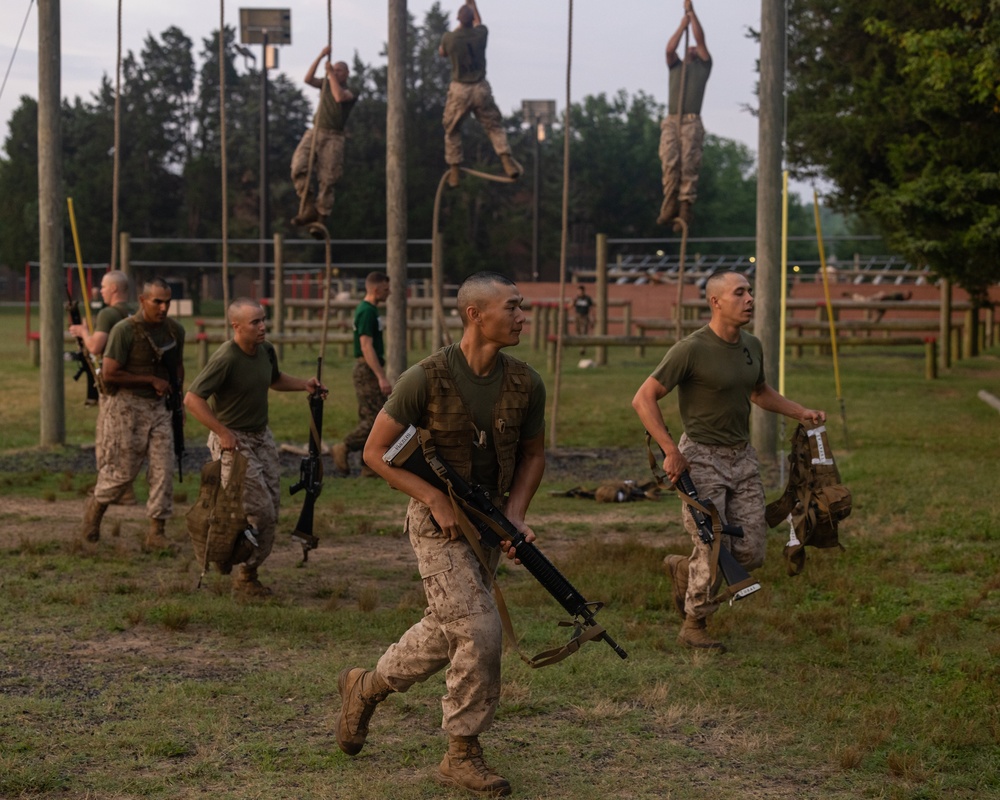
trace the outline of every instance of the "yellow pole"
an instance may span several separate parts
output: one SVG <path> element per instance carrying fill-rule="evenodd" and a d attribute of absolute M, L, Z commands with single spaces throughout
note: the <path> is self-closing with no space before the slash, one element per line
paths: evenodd
<path fill-rule="evenodd" d="M 93 324 L 91 314 L 90 299 L 87 294 L 84 271 L 72 198 L 67 196 L 68 210 L 77 263 L 80 286 L 84 304 L 88 333 L 93 333 Z"/>
<path fill-rule="evenodd" d="M 835 377 L 836 394 L 839 402 L 845 437 L 845 446 L 849 448 L 849 444 L 845 405 L 842 393 L 840 376 L 835 323 L 828 281 L 828 277 L 817 192 L 814 188 L 814 214 L 820 263 L 828 320 Z"/>

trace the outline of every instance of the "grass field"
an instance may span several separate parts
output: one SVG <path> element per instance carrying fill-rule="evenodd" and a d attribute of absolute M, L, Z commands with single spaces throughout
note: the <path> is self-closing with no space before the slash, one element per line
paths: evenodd
<path fill-rule="evenodd" d="M 924 380 L 922 351 L 843 354 L 843 390 L 851 449 L 847 452 L 829 358 L 811 356 L 788 364 L 787 394 L 830 413 L 830 436 L 855 509 L 840 529 L 845 551 L 810 552 L 803 575 L 787 577 L 781 555 L 785 532 L 772 532 L 760 592 L 715 615 L 713 628 L 731 647 L 725 655 L 690 652 L 676 644 L 677 620 L 660 563 L 666 553 L 687 551 L 676 499 L 609 505 L 548 495 L 572 485 L 571 458 L 551 471 L 531 508 L 539 545 L 588 598 L 607 602 L 598 618 L 631 656 L 624 662 L 600 642 L 554 667 L 532 672 L 510 651 L 504 661 L 504 688 L 496 724 L 483 739 L 488 757 L 512 783 L 518 798 L 710 798 L 969 798 L 1000 797 L 1000 415 L 975 396 L 981 388 L 1000 395 L 1000 350 L 960 363 L 934 383 Z M 457 798 L 431 780 L 446 741 L 440 727 L 441 675 L 379 707 L 366 748 L 354 760 L 339 753 L 332 735 L 337 674 L 344 665 L 369 665 L 424 609 L 419 580 L 401 525 L 404 498 L 376 480 L 328 479 L 318 504 L 320 545 L 301 566 L 301 552 L 287 540 L 301 501 L 285 497 L 277 547 L 262 572 L 277 597 L 259 605 L 234 604 L 223 576 L 209 575 L 196 591 L 200 569 L 187 552 L 176 558 L 141 553 L 142 510 L 113 509 L 97 556 L 83 556 L 73 541 L 91 473 L 42 467 L 37 447 L 39 388 L 22 340 L 23 318 L 0 314 L 0 460 L 22 464 L 0 476 L 0 798 Z M 565 369 L 560 405 L 560 448 L 614 450 L 610 477 L 646 479 L 642 434 L 628 401 L 659 358 L 625 351 L 602 370 Z M 561 609 L 523 570 L 502 569 L 502 585 L 527 653 L 562 642 Z M 349 361 L 328 358 L 326 434 L 331 442 L 352 426 L 355 416 Z M 300 396 L 272 395 L 272 424 L 278 441 L 305 442 L 307 406 Z M 66 383 L 68 461 L 92 436 L 93 414 L 82 406 L 83 386 Z M 187 477 L 168 531 L 179 542 L 194 482 Z M 288 352 L 283 369 L 308 374 L 317 354 L 301 349 Z M 522 347 L 520 352 L 553 384 L 543 358 Z M 190 421 L 189 444 L 202 443 L 205 432 Z M 777 469 L 768 469 L 768 490 L 777 494 Z M 671 426 L 680 427 L 674 407 L 664 403 Z M 581 470 L 593 474 L 595 462 L 580 457 Z"/>

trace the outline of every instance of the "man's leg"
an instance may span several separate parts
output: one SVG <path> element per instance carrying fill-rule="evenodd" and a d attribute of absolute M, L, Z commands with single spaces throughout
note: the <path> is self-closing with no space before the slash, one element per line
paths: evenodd
<path fill-rule="evenodd" d="M 309 161 L 314 133 L 314 129 L 310 128 L 303 135 L 293 154 L 291 165 L 291 176 L 298 196 L 301 200 L 305 196 L 305 203 L 301 205 L 302 210 L 301 214 L 296 209 L 296 215 L 292 220 L 292 225 L 303 226 L 315 221 L 318 217 L 310 189 L 309 168 Z M 316 155 L 314 154 L 313 170 L 316 170 Z"/>
<path fill-rule="evenodd" d="M 488 81 L 484 80 L 473 85 L 473 113 L 489 138 L 495 151 L 500 158 L 506 175 L 511 178 L 517 179 L 523 172 L 523 168 L 512 156 L 506 133 L 503 127 L 502 115 L 497 107 Z"/>
<path fill-rule="evenodd" d="M 165 522 L 172 516 L 173 504 L 173 473 L 175 466 L 171 412 L 165 407 L 161 399 L 142 409 L 147 416 L 149 433 L 147 447 L 149 494 L 149 499 L 147 503 L 147 515 L 150 520 L 150 527 L 145 543 L 147 549 L 156 550 L 167 548 L 174 549 L 165 534 Z"/>
<path fill-rule="evenodd" d="M 453 81 L 449 86 L 442 122 L 444 128 L 445 162 L 451 166 L 459 166 L 463 160 L 463 150 L 461 136 L 461 125 L 470 108 L 470 85 Z"/>
<path fill-rule="evenodd" d="M 656 224 L 667 225 L 677 216 L 679 209 L 678 195 L 680 180 L 680 147 L 677 134 L 677 122 L 676 115 L 671 115 L 661 120 L 661 134 L 658 153 L 661 164 L 661 179 L 663 190 L 663 199 Z"/>
<path fill-rule="evenodd" d="M 693 119 L 685 119 L 681 126 L 680 136 L 681 158 L 680 170 L 681 174 L 679 192 L 680 207 L 678 214 L 689 228 L 693 222 L 693 205 L 697 197 L 697 186 L 699 178 L 703 152 L 705 131 L 700 116 Z"/>
<path fill-rule="evenodd" d="M 315 202 L 315 207 L 320 218 L 327 217 L 332 211 L 334 203 L 334 188 L 343 175 L 344 155 L 344 136 L 335 132 L 321 130 L 317 137 L 317 154 L 318 158 L 315 168 L 317 176 L 317 194 Z"/>

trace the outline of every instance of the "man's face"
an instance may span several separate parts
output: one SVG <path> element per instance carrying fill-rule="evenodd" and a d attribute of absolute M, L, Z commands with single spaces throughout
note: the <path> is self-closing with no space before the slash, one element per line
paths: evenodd
<path fill-rule="evenodd" d="M 717 315 L 724 322 L 737 326 L 743 326 L 751 320 L 754 300 L 749 282 L 744 276 L 735 273 L 724 278 L 720 285 L 712 292 L 711 301 L 713 315 Z"/>
<path fill-rule="evenodd" d="M 139 298 L 140 305 L 145 320 L 150 323 L 159 324 L 163 323 L 167 316 L 171 300 L 171 292 L 169 288 L 163 288 L 156 286 L 150 286 Z"/>
<path fill-rule="evenodd" d="M 374 293 L 376 300 L 376 304 L 383 302 L 387 299 L 390 294 L 390 282 L 386 281 L 375 285 Z"/>
<path fill-rule="evenodd" d="M 335 78 L 340 85 L 345 85 L 349 77 L 349 70 L 345 63 L 339 62 L 333 66 L 333 73 Z"/>
<path fill-rule="evenodd" d="M 264 341 L 266 334 L 266 314 L 261 306 L 242 306 L 238 311 L 233 321 L 234 338 L 238 345 L 245 347 L 253 347 Z"/>
<path fill-rule="evenodd" d="M 521 331 L 526 317 L 521 307 L 523 297 L 516 287 L 496 283 L 494 292 L 482 305 L 480 312 L 481 329 L 485 338 L 501 347 L 513 346 L 519 343 Z"/>
<path fill-rule="evenodd" d="M 110 304 L 114 290 L 114 286 L 111 280 L 106 275 L 102 280 L 100 288 L 100 294 L 105 304 Z"/>

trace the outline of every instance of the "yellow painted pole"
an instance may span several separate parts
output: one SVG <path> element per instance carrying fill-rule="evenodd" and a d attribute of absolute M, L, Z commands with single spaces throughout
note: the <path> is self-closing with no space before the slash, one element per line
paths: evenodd
<path fill-rule="evenodd" d="M 85 311 L 88 333 L 93 333 L 93 326 L 90 303 L 90 298 L 87 292 L 81 250 L 79 241 L 74 209 L 72 198 L 67 197 L 68 210 L 77 263 L 81 294 Z"/>
<path fill-rule="evenodd" d="M 834 367 L 836 392 L 840 408 L 845 438 L 845 447 L 849 448 L 849 443 L 845 405 L 841 385 L 835 323 L 828 281 L 828 277 L 817 192 L 814 188 L 814 214 L 820 263 L 831 341 L 831 349 Z"/>

